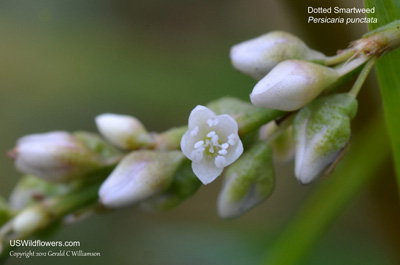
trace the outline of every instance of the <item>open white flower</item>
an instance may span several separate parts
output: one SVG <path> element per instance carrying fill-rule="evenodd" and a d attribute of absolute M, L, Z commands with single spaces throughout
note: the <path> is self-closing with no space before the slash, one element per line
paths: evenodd
<path fill-rule="evenodd" d="M 226 114 L 222 115 L 217 115 L 209 109 L 203 106 L 197 106 L 191 113 L 189 117 L 188 130 L 183 136 L 181 142 L 181 148 L 183 152 L 192 162 L 192 168 L 196 176 L 201 180 L 203 184 L 208 184 L 217 178 L 222 172 L 224 168 L 234 162 L 243 152 L 243 146 L 238 134 L 238 126 L 236 121 L 230 116 Z"/>

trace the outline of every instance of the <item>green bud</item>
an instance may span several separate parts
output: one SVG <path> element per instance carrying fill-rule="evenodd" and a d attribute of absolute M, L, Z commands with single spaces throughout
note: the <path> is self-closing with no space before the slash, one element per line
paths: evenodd
<path fill-rule="evenodd" d="M 184 134 L 187 130 L 187 126 L 181 126 L 183 127 L 172 128 L 162 133 L 155 135 L 155 145 L 157 150 L 173 150 L 180 149 L 180 145 L 181 139 Z"/>
<path fill-rule="evenodd" d="M 296 115 L 294 123 L 294 135 L 296 148 L 295 167 L 295 175 L 302 184 L 307 184 L 317 178 L 320 173 L 334 161 L 349 141 L 351 132 L 350 129 L 350 120 L 356 115 L 357 109 L 357 102 L 355 98 L 348 94 L 337 94 L 318 99 L 308 105 L 304 108 Z"/>
<path fill-rule="evenodd" d="M 108 143 L 101 137 L 95 133 L 91 133 L 82 131 L 79 131 L 72 134 L 87 147 L 87 148 L 96 153 L 101 157 L 106 165 L 113 164 L 120 160 L 122 157 L 122 153 L 113 146 Z"/>
<path fill-rule="evenodd" d="M 255 131 L 262 125 L 283 115 L 284 115 L 284 112 L 276 110 L 256 107 L 249 103 L 245 101 L 239 100 L 235 98 L 226 97 L 221 99 L 214 101 L 207 105 L 212 111 L 219 115 L 222 114 L 227 114 L 234 118 L 237 122 L 239 127 L 239 135 L 245 135 Z"/>
<path fill-rule="evenodd" d="M 190 160 L 185 159 L 180 166 L 176 172 L 172 184 L 166 191 L 151 198 L 141 203 L 141 207 L 146 210 L 151 211 L 169 210 L 177 206 L 182 202 L 197 192 L 201 185 L 201 183 L 192 170 Z"/>
<path fill-rule="evenodd" d="M 208 108 L 212 110 L 215 114 L 219 115 L 223 114 L 227 114 L 233 117 L 234 118 L 238 118 L 236 117 L 241 116 L 253 109 L 255 109 L 255 107 L 251 104 L 245 101 L 240 100 L 235 98 L 228 97 L 224 97 L 224 98 L 213 101 L 207 105 Z"/>
<path fill-rule="evenodd" d="M 274 171 L 272 157 L 272 150 L 270 146 L 267 142 L 258 142 L 246 152 L 233 164 L 225 171 L 225 178 L 222 191 L 220 192 L 217 206 L 220 217 L 225 218 L 233 218 L 241 215 L 255 206 L 267 198 L 272 192 L 274 185 Z"/>
<path fill-rule="evenodd" d="M 67 194 L 71 189 L 70 185 L 49 182 L 31 175 L 25 175 L 19 180 L 17 184 L 14 188 L 10 196 L 10 205 L 12 209 L 16 210 L 20 210 L 40 201 L 47 198 L 59 195 Z"/>

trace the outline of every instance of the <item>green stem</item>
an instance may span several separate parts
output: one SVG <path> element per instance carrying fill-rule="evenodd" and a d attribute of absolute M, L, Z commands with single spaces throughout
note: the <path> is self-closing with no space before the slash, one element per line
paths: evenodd
<path fill-rule="evenodd" d="M 61 196 L 51 199 L 48 201 L 43 202 L 46 207 L 47 211 L 56 219 L 60 218 L 70 213 L 72 213 L 91 204 L 95 203 L 98 199 L 98 190 L 101 184 L 97 183 L 99 184 L 92 185 L 83 189 L 72 194 Z"/>
<path fill-rule="evenodd" d="M 40 204 L 44 207 L 45 211 L 49 214 L 49 220 L 47 220 L 46 226 L 40 229 L 40 231 L 34 231 L 30 234 L 22 235 L 17 235 L 17 239 L 21 239 L 29 237 L 50 227 L 58 222 L 67 215 L 94 204 L 98 201 L 98 190 L 101 184 L 110 173 L 115 166 L 110 166 L 92 174 L 89 178 L 92 181 L 85 181 L 77 185 L 77 189 L 68 194 L 54 197 L 43 200 Z M 13 248 L 9 244 L 9 238 L 5 237 L 12 231 L 6 227 L 12 224 L 13 220 L 11 220 L 1 228 L 4 230 L 1 244 L 3 244 L 2 249 L 0 249 L 0 264 L 8 258 L 9 251 Z"/>
<path fill-rule="evenodd" d="M 341 76 L 347 75 L 347 74 L 352 72 L 360 66 L 364 64 L 366 61 L 370 59 L 370 58 L 366 56 L 361 56 L 363 57 L 358 57 L 350 61 L 343 64 L 336 68 L 337 73 Z"/>
<path fill-rule="evenodd" d="M 368 75 L 375 63 L 378 58 L 377 57 L 373 57 L 370 61 L 368 61 L 362 70 L 352 88 L 349 94 L 356 98 L 358 94 Z"/>
<path fill-rule="evenodd" d="M 92 185 L 71 194 L 60 196 L 43 201 L 42 203 L 45 207 L 46 211 L 50 214 L 51 218 L 46 225 L 46 227 L 49 227 L 57 222 L 65 216 L 94 203 L 96 203 L 98 199 L 98 191 L 100 184 L 95 184 L 97 185 Z M 0 264 L 5 262 L 9 255 L 9 251 L 14 248 L 9 245 L 9 240 L 6 238 L 4 238 L 1 243 L 3 244 L 0 255 Z M 31 236 L 31 235 L 24 235 L 17 238 L 18 239 L 22 239 Z M 32 235 L 39 231 L 35 231 Z"/>
<path fill-rule="evenodd" d="M 357 46 L 361 47 L 364 52 L 369 54 L 380 55 L 388 51 L 393 50 L 399 47 L 400 43 L 400 20 L 396 20 L 369 32 L 363 36 L 360 40 L 356 41 L 354 47 L 357 48 Z"/>
<path fill-rule="evenodd" d="M 273 131 L 271 135 L 266 139 L 270 144 L 286 131 L 287 128 L 291 125 L 293 120 L 296 115 L 297 112 L 293 112 L 282 121 L 278 126 L 275 131 Z"/>
<path fill-rule="evenodd" d="M 263 125 L 285 114 L 285 112 L 276 110 L 260 108 L 255 108 L 240 117 L 239 117 L 235 120 L 238 122 L 239 128 L 239 135 L 245 135 L 254 131 Z"/>
<path fill-rule="evenodd" d="M 345 61 L 349 59 L 354 55 L 356 51 L 352 48 L 348 49 L 347 49 L 340 51 L 337 55 L 328 57 L 325 58 L 324 63 L 324 64 L 328 66 L 333 65 L 344 62 Z"/>
<path fill-rule="evenodd" d="M 323 181 L 315 190 L 303 205 L 298 214 L 291 222 L 287 228 L 280 237 L 274 246 L 268 251 L 268 255 L 262 264 L 271 265 L 292 265 L 299 264 L 307 255 L 317 241 L 334 222 L 350 203 L 377 174 L 377 170 L 387 159 L 390 153 L 388 140 L 385 133 L 382 119 L 380 116 L 374 118 L 365 130 L 364 134 L 356 140 L 347 158 L 330 178 Z M 375 141 L 378 137 L 381 141 Z"/>

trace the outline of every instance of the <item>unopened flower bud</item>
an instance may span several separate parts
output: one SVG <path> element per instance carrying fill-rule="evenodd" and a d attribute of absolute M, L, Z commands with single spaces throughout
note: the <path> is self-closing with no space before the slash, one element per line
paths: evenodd
<path fill-rule="evenodd" d="M 15 159 L 15 165 L 17 169 L 26 174 L 31 174 L 49 181 L 59 182 L 63 182 L 80 177 L 87 173 L 95 170 L 101 167 L 103 163 L 100 157 L 95 153 L 91 151 L 82 143 L 69 133 L 58 131 L 49 133 L 29 135 L 21 138 L 17 141 L 17 147 L 10 152 L 10 156 Z"/>
<path fill-rule="evenodd" d="M 101 203 L 107 207 L 113 208 L 125 206 L 137 203 L 167 189 L 172 183 L 174 174 L 185 156 L 179 151 L 171 151 L 165 152 L 159 151 L 142 150 L 135 151 L 126 156 L 118 165 L 111 174 L 104 182 L 100 188 L 99 195 Z"/>
<path fill-rule="evenodd" d="M 295 60 L 287 60 L 279 64 L 266 76 L 256 84 L 250 96 L 252 102 L 255 106 L 286 111 L 293 111 L 299 109 L 307 104 L 317 97 L 320 93 L 338 80 L 339 74 L 333 69 L 313 63 Z"/>
<path fill-rule="evenodd" d="M 25 175 L 19 180 L 17 184 L 14 188 L 9 198 L 10 203 L 10 207 L 14 210 L 20 210 L 40 201 L 53 196 L 66 194 L 73 188 L 69 185 L 61 183 L 55 183 L 49 182 L 31 175 Z"/>
<path fill-rule="evenodd" d="M 321 98 L 316 100 L 304 108 L 296 115 L 294 123 L 294 133 L 296 150 L 295 159 L 295 174 L 298 180 L 303 184 L 307 184 L 316 179 L 324 169 L 334 162 L 337 157 L 349 141 L 351 132 L 350 129 L 350 120 L 355 116 L 357 109 L 357 100 L 348 94 L 337 94 L 335 95 Z"/>
<path fill-rule="evenodd" d="M 177 206 L 186 199 L 194 194 L 198 190 L 201 185 L 201 183 L 197 177 L 194 174 L 191 168 L 190 160 L 185 159 L 177 170 L 173 178 L 173 181 L 170 186 L 167 190 L 161 193 L 154 196 L 147 200 L 142 202 L 140 205 L 142 208 L 148 211 L 152 211 L 169 210 Z"/>
<path fill-rule="evenodd" d="M 225 218 L 234 218 L 246 212 L 267 198 L 272 192 L 274 185 L 274 171 L 272 159 L 272 150 L 267 142 L 257 142 L 251 149 L 246 152 L 232 165 L 225 171 L 225 178 L 222 191 L 220 192 L 217 206 L 220 217 Z"/>
<path fill-rule="evenodd" d="M 236 69 L 257 79 L 261 79 L 263 77 L 274 67 L 281 62 L 290 59 L 298 59 L 308 61 L 316 61 L 324 59 L 325 55 L 317 51 L 310 49 L 304 42 L 294 35 L 280 31 L 274 31 L 233 46 L 230 52 L 230 57 L 233 65 Z"/>
<path fill-rule="evenodd" d="M 239 116 L 241 116 L 256 108 L 251 104 L 247 101 L 240 100 L 236 98 L 229 97 L 225 97 L 211 102 L 206 106 L 216 114 L 227 114 L 235 118 Z"/>
<path fill-rule="evenodd" d="M 13 231 L 21 235 L 28 235 L 31 233 L 41 229 L 50 221 L 50 217 L 45 210 L 43 206 L 39 204 L 28 208 L 19 213 L 14 219 L 12 225 Z"/>
<path fill-rule="evenodd" d="M 133 117 L 126 115 L 122 115 L 106 113 L 104 114 L 98 115 L 95 119 L 96 124 L 99 131 L 109 142 L 122 149 L 129 149 L 131 150 L 143 147 L 147 147 L 151 145 L 152 141 L 151 137 L 147 131 L 140 121 Z"/>

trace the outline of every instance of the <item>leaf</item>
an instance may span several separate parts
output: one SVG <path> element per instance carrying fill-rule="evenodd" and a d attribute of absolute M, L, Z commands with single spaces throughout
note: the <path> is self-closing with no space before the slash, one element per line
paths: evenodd
<path fill-rule="evenodd" d="M 399 117 L 400 113 L 400 48 L 385 55 L 377 61 L 376 69 L 382 97 L 386 122 L 387 127 L 392 146 L 397 174 L 398 186 L 400 191 L 400 121 Z M 375 7 L 376 13 L 369 14 L 369 17 L 374 17 L 378 19 L 378 23 L 374 24 L 373 23 L 369 24 L 369 29 L 372 30 L 395 20 L 400 19 L 400 1 L 396 0 L 364 0 L 365 7 L 370 8 Z"/>

